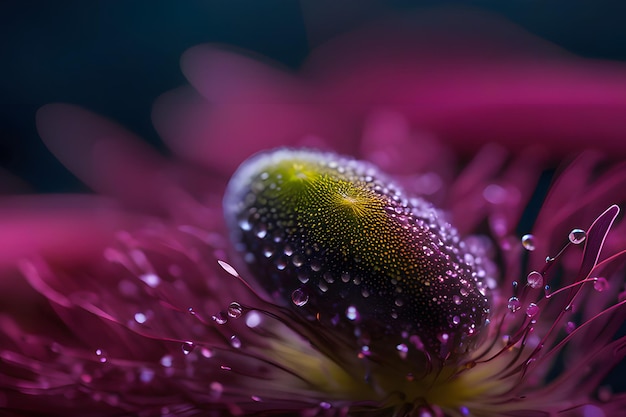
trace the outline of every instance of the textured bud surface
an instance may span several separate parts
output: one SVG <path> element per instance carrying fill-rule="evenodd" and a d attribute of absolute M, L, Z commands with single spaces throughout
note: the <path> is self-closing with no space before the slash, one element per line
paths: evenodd
<path fill-rule="evenodd" d="M 293 306 L 294 310 L 333 329 L 354 331 L 364 345 L 376 346 L 378 341 L 386 341 L 394 347 L 403 340 L 431 356 L 445 357 L 465 351 L 486 323 L 489 310 L 482 259 L 471 252 L 452 226 L 444 221 L 440 212 L 420 198 L 409 198 L 372 164 L 317 151 L 282 149 L 254 156 L 242 164 L 231 180 L 225 199 L 225 212 L 234 243 L 257 281 L 274 297 Z"/>

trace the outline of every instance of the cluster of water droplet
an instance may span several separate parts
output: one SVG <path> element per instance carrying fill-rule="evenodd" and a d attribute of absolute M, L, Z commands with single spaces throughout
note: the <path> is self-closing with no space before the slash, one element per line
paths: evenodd
<path fill-rule="evenodd" d="M 172 348 L 153 363 L 144 360 L 139 366 L 123 358 L 111 357 L 103 347 L 93 350 L 92 361 L 100 364 L 100 368 L 86 367 L 80 378 L 83 383 L 89 383 L 94 393 L 99 393 L 95 385 L 105 372 L 118 372 L 121 367 L 126 367 L 129 382 L 158 387 L 163 378 L 197 378 L 201 376 L 209 378 L 208 401 L 220 401 L 223 393 L 228 388 L 222 380 L 217 378 L 220 373 L 230 372 L 232 364 L 218 355 L 218 348 L 225 349 L 221 341 L 210 335 L 212 326 L 218 326 L 225 335 L 227 346 L 234 350 L 244 349 L 245 345 L 237 331 L 243 328 L 254 328 L 263 321 L 260 313 L 246 308 L 236 300 L 226 305 L 223 311 L 216 311 L 213 316 L 205 316 L 205 308 L 186 307 L 171 303 L 171 296 L 185 295 L 177 300 L 197 300 L 197 296 L 188 294 L 189 288 L 187 283 L 203 275 L 193 276 L 183 273 L 184 268 L 191 266 L 184 263 L 194 256 L 193 245 L 186 245 L 187 252 L 180 257 L 173 251 L 166 256 L 154 258 L 153 253 L 137 244 L 136 239 L 126 232 L 119 232 L 120 245 L 111 246 L 104 251 L 104 261 L 117 271 L 116 277 L 120 278 L 117 284 L 118 296 L 126 302 L 114 311 L 116 319 L 133 331 L 159 339 Z M 172 325 L 162 322 L 169 319 L 169 314 L 176 318 L 179 326 L 178 337 L 173 337 L 167 328 Z M 234 276 L 239 276 L 234 268 L 225 262 L 218 261 L 222 269 Z M 165 406 L 163 416 L 176 415 L 176 410 Z M 231 329 L 226 324 L 241 319 L 243 326 L 235 326 Z M 210 361 L 206 365 L 198 366 L 200 361 Z M 258 395 L 250 401 L 262 401 Z M 119 387 L 120 393 L 126 388 Z M 154 321 L 158 314 L 159 321 Z"/>
<path fill-rule="evenodd" d="M 546 281 L 545 276 L 550 267 L 558 257 L 560 257 L 569 244 L 580 245 L 585 241 L 587 236 L 585 231 L 581 229 L 573 229 L 568 236 L 568 244 L 561 250 L 557 256 L 553 257 L 548 256 L 546 259 L 546 266 L 540 271 L 534 270 L 528 273 L 526 277 L 526 286 L 531 289 L 538 289 L 543 288 L 545 297 L 548 298 L 552 297 L 555 293 L 551 293 L 551 289 Z M 511 312 L 515 313 L 524 307 L 527 316 L 532 318 L 538 315 L 540 311 L 540 307 L 534 302 L 530 302 L 524 306 L 519 296 L 515 295 L 509 298 L 508 303 L 508 307 Z M 530 234 L 525 234 L 521 240 L 522 246 L 528 251 L 533 251 L 536 249 L 534 236 Z M 603 286 L 607 281 L 603 278 L 593 278 L 594 288 L 599 291 L 603 291 Z M 514 281 L 514 290 L 518 291 L 518 283 Z M 559 292 L 565 290 L 560 288 Z M 573 285 L 578 285 L 581 283 L 577 283 Z M 526 295 L 526 290 L 523 294 Z"/>
<path fill-rule="evenodd" d="M 513 281 L 513 295 L 508 299 L 507 308 L 514 315 L 522 311 L 527 320 L 523 321 L 525 329 L 530 330 L 537 322 L 542 310 L 542 305 L 555 296 L 586 284 L 591 284 L 595 291 L 602 292 L 609 288 L 609 281 L 603 277 L 590 277 L 581 279 L 558 288 L 552 288 L 547 277 L 550 270 L 558 259 L 562 257 L 568 248 L 572 245 L 577 246 L 583 244 L 587 238 L 587 231 L 575 227 L 568 235 L 568 240 L 564 247 L 554 256 L 547 256 L 543 268 L 530 271 L 526 276 L 525 285 L 521 285 L 517 281 Z M 521 237 L 522 247 L 527 251 L 531 252 L 536 250 L 535 237 L 531 234 L 527 234 Z M 564 326 L 565 333 L 570 334 L 576 330 L 577 326 L 574 321 L 568 320 Z M 562 313 L 572 310 L 572 299 L 568 300 L 562 309 Z M 514 342 L 510 336 L 505 336 L 508 346 Z M 544 290 L 538 293 L 532 290 Z"/>

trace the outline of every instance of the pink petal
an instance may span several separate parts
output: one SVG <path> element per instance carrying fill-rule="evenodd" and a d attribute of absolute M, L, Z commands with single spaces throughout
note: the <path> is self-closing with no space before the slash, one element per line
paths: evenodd
<path fill-rule="evenodd" d="M 58 261 L 78 260 L 101 251 L 104 244 L 111 239 L 115 231 L 135 223 L 138 219 L 118 209 L 111 201 L 98 197 L 84 196 L 19 196 L 0 199 L 0 219 L 2 231 L 0 235 L 0 263 L 12 263 L 24 257 L 35 255 L 44 255 Z"/>
<path fill-rule="evenodd" d="M 189 198 L 185 194 L 170 178 L 172 167 L 170 162 L 158 155 L 140 139 L 116 124 L 90 112 L 75 106 L 66 104 L 49 104 L 40 109 L 37 114 L 37 127 L 45 143 L 58 158 L 72 171 L 92 188 L 102 193 L 114 196 L 129 204 L 140 207 L 148 211 L 160 213 L 170 211 Z"/>

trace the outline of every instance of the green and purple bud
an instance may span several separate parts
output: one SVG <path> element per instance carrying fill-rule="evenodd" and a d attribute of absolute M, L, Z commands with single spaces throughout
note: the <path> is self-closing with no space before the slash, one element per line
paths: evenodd
<path fill-rule="evenodd" d="M 420 198 L 408 196 L 373 165 L 333 154 L 309 150 L 280 149 L 254 156 L 242 164 L 230 182 L 225 199 L 225 213 L 234 243 L 257 282 L 277 300 L 282 300 L 304 317 L 317 320 L 330 329 L 348 330 L 357 336 L 361 345 L 374 347 L 385 341 L 400 350 L 414 347 L 432 357 L 446 358 L 466 351 L 486 324 L 489 311 L 484 263 L 458 235 L 456 231 L 431 204 Z"/>

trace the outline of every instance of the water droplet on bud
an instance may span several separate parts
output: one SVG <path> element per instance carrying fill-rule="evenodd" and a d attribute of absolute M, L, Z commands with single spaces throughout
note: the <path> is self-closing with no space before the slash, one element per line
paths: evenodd
<path fill-rule="evenodd" d="M 291 297 L 293 304 L 300 307 L 305 305 L 308 302 L 309 298 L 305 291 L 301 288 L 297 288 L 292 292 Z"/>
<path fill-rule="evenodd" d="M 360 316 L 358 310 L 353 306 L 349 306 L 346 311 L 346 317 L 351 321 L 356 321 L 358 320 Z"/>

